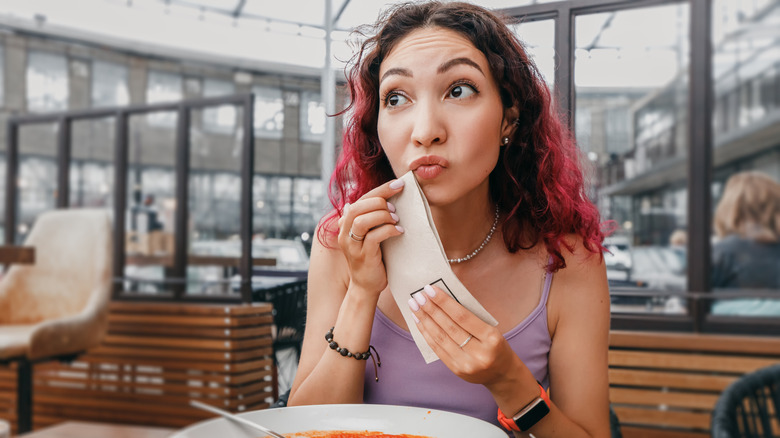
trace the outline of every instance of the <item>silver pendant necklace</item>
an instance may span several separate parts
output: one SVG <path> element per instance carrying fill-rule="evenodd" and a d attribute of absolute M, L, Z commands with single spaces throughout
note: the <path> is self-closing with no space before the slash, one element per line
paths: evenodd
<path fill-rule="evenodd" d="M 491 239 L 496 229 L 499 217 L 499 209 L 497 204 L 495 214 L 494 221 L 489 232 L 484 240 L 477 249 L 465 257 L 452 259 L 446 259 L 451 264 L 455 264 L 464 262 L 469 260 L 478 254 L 488 243 Z"/>

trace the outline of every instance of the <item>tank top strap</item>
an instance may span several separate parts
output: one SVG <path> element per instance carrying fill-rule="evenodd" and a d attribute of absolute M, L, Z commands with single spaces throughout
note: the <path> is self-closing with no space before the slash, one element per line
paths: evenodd
<path fill-rule="evenodd" d="M 547 269 L 546 270 L 544 280 L 544 284 L 540 301 L 541 305 L 546 305 L 548 298 L 552 280 L 554 274 L 551 269 L 552 264 L 553 260 L 552 256 L 549 256 L 548 259 Z"/>

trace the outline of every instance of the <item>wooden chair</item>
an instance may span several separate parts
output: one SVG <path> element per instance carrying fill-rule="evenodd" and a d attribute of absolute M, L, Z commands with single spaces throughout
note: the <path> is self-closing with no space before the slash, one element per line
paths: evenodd
<path fill-rule="evenodd" d="M 50 211 L 39 215 L 24 245 L 35 247 L 36 262 L 28 266 L 15 265 L 0 279 L 0 363 L 16 363 L 17 375 L 17 433 L 24 433 L 32 429 L 33 363 L 49 360 L 71 360 L 84 351 L 99 344 L 107 329 L 108 309 L 112 287 L 112 226 L 108 210 L 71 209 Z"/>
<path fill-rule="evenodd" d="M 718 399 L 713 411 L 711 429 L 713 438 L 772 438 L 780 436 L 780 364 L 772 365 L 744 375 L 726 388 Z"/>

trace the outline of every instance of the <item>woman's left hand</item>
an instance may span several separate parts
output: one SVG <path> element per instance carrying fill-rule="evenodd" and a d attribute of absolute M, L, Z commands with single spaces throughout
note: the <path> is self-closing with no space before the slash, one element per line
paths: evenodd
<path fill-rule="evenodd" d="M 498 329 L 484 322 L 441 289 L 429 285 L 409 299 L 409 305 L 418 321 L 417 326 L 428 344 L 449 369 L 459 377 L 468 382 L 485 385 L 489 388 L 507 377 L 519 359 Z"/>

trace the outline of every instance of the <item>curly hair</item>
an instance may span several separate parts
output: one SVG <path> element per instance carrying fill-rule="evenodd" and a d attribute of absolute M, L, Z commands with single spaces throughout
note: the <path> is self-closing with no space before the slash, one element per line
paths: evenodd
<path fill-rule="evenodd" d="M 342 214 L 345 203 L 351 203 L 373 188 L 396 177 L 379 141 L 377 130 L 379 103 L 379 71 L 382 61 L 401 39 L 416 29 L 438 27 L 454 31 L 464 36 L 485 55 L 505 108 L 517 108 L 518 116 L 509 144 L 501 149 L 498 163 L 489 176 L 490 196 L 507 216 L 502 225 L 505 246 L 511 252 L 531 248 L 542 240 L 553 260 L 551 268 L 555 271 L 566 266 L 561 246 L 573 251 L 574 243 L 564 238 L 572 233 L 581 236 L 585 249 L 601 255 L 605 233 L 601 227 L 598 211 L 585 193 L 584 178 L 578 150 L 567 128 L 553 109 L 549 89 L 521 43 L 507 26 L 505 20 L 485 9 L 468 3 L 431 1 L 423 3 L 401 4 L 389 10 L 370 28 L 372 36 L 364 40 L 348 66 L 347 83 L 352 102 L 341 114 L 352 111 L 344 133 L 342 150 L 331 179 L 329 194 L 334 210 L 323 219 L 326 225 Z M 327 233 L 336 233 L 331 227 L 322 226 L 317 236 L 323 244 Z"/>

